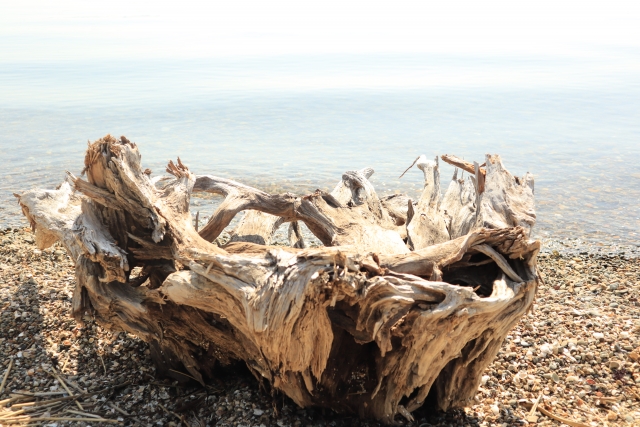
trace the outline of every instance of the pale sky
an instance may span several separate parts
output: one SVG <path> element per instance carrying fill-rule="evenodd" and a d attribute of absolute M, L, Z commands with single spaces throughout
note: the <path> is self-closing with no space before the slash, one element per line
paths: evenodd
<path fill-rule="evenodd" d="M 513 1 L 371 1 L 322 0 L 304 1 L 152 1 L 112 0 L 105 2 L 69 0 L 2 1 L 0 8 L 0 62 L 29 61 L 51 61 L 71 59 L 188 58 L 292 54 L 353 53 L 415 53 L 424 52 L 489 55 L 515 54 L 588 55 L 594 52 L 622 52 L 640 47 L 640 1 L 563 1 L 557 0 Z"/>

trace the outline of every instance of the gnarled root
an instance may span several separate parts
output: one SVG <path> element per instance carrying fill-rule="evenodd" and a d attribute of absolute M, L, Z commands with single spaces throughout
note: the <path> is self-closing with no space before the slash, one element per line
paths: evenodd
<path fill-rule="evenodd" d="M 182 370 L 204 383 L 215 365 L 243 359 L 252 372 L 292 398 L 299 406 L 324 406 L 393 424 L 422 405 L 430 391 L 436 393 L 438 406 L 443 409 L 468 405 L 477 390 L 483 370 L 494 358 L 508 332 L 532 304 L 539 280 L 535 263 L 540 244 L 527 238 L 534 219 L 531 179 L 516 180 L 502 166 L 498 156 L 488 156 L 483 176 L 485 191 L 472 193 L 469 186 L 455 177 L 443 200 L 439 195 L 438 164 L 424 160 L 417 165 L 424 171 L 426 187 L 416 205 L 406 195 L 379 199 L 368 179 L 373 170 L 346 172 L 332 193 L 317 192 L 303 197 L 290 194 L 272 195 L 224 178 L 194 175 L 179 161 L 166 169 L 174 177 L 160 190 L 142 168 L 136 144 L 108 136 L 90 145 L 85 161 L 87 180 L 73 176 L 57 190 L 34 190 L 23 193 L 19 200 L 42 248 L 60 240 L 76 262 L 76 282 L 72 312 L 79 322 L 86 311 L 92 311 L 105 328 L 127 331 L 150 343 L 159 367 L 168 373 Z M 192 191 L 206 191 L 225 195 L 225 200 L 199 234 L 193 227 L 188 205 Z M 268 246 L 279 223 L 292 222 L 292 242 L 302 247 L 297 221 L 304 222 L 325 247 L 309 248 Z M 211 243 L 237 214 L 245 209 L 248 213 L 225 249 Z M 140 275 L 131 271 L 141 266 Z"/>

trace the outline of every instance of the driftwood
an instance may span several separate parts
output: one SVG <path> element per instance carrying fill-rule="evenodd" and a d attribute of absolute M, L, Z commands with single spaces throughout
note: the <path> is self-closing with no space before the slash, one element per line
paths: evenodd
<path fill-rule="evenodd" d="M 474 165 L 473 182 L 453 179 L 443 198 L 440 194 L 438 163 L 419 158 L 417 165 L 424 172 L 425 188 L 416 203 L 404 194 L 379 199 L 369 180 L 372 169 L 346 172 L 331 194 L 319 190 L 309 195 L 270 194 L 230 180 L 207 175 L 196 176 L 179 160 L 166 168 L 172 179 L 154 180 L 142 166 L 137 146 L 126 139 L 108 136 L 89 145 L 85 161 L 86 179 L 72 176 L 56 190 L 27 190 L 18 200 L 35 233 L 40 249 L 60 241 L 75 261 L 77 281 L 71 311 L 79 323 L 88 310 L 108 329 L 129 331 L 149 343 L 158 367 L 166 373 L 184 372 L 202 383 L 212 376 L 214 366 L 243 360 L 251 371 L 302 406 L 323 406 L 392 424 L 407 418 L 429 398 L 442 410 L 468 405 L 476 392 L 484 369 L 494 358 L 508 332 L 532 304 L 539 280 L 536 264 L 539 242 L 528 239 L 534 222 L 532 177 L 515 178 L 503 167 L 499 156 L 487 156 L 485 166 Z M 226 197 L 208 223 L 197 232 L 188 205 L 193 192 L 219 193 Z M 292 242 L 299 247 L 269 246 L 275 228 L 290 222 Z M 237 213 L 248 211 L 224 248 L 213 243 Z M 305 249 L 298 223 L 303 223 L 325 246 Z"/>

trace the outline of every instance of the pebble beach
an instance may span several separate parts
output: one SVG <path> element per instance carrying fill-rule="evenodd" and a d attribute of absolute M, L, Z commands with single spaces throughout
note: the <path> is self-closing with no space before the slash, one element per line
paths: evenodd
<path fill-rule="evenodd" d="M 130 1 L 5 1 L 0 8 L 0 147 L 3 169 L 0 181 L 0 427 L 387 427 L 364 414 L 404 427 L 640 427 L 640 1 L 335 1 Z M 326 242 L 374 252 L 355 260 L 338 250 L 335 255 L 305 253 L 295 258 L 279 248 L 263 256 L 248 244 L 223 253 L 197 239 L 187 223 L 220 247 L 264 233 L 270 246 L 322 246 L 305 222 Z M 488 226 L 519 225 L 535 245 L 522 244 L 521 231 L 458 246 L 456 241 L 418 253 L 414 250 L 467 230 L 469 224 Z M 269 205 L 287 221 L 277 227 L 236 214 L 257 204 Z M 29 217 L 63 229 L 71 257 L 60 241 L 39 249 L 52 235 L 32 227 Z M 135 144 L 137 149 L 91 143 L 109 135 Z M 233 212 L 233 218 L 222 231 L 206 224 Z M 30 193 L 33 189 L 60 189 L 66 182 L 75 193 Z M 326 195 L 348 184 L 344 203 Z M 527 251 L 541 243 L 535 264 Z M 440 277 L 459 289 L 423 279 Z M 327 407 L 300 407 L 294 402 L 313 402 Z M 426 275 L 409 281 L 402 270 Z M 247 226 L 239 240 L 234 232 L 240 223 Z M 244 307 L 244 318 L 234 317 L 238 303 Z M 437 165 L 423 168 L 423 158 Z"/>
<path fill-rule="evenodd" d="M 314 408 L 301 409 L 283 395 L 264 389 L 243 366 L 219 368 L 215 379 L 206 386 L 173 382 L 157 375 L 145 343 L 131 335 L 106 331 L 88 316 L 82 328 L 71 318 L 71 298 L 75 284 L 73 264 L 59 243 L 43 251 L 38 250 L 30 229 L 11 228 L 0 232 L 0 425 L 95 426 L 110 425 L 173 426 L 375 426 L 379 423 Z M 640 259 L 635 251 L 593 251 L 547 241 L 538 261 L 543 280 L 532 311 L 524 316 L 506 340 L 497 358 L 486 371 L 473 405 L 468 408 L 441 413 L 425 406 L 414 413 L 415 421 L 398 420 L 404 424 L 419 426 L 502 426 L 525 425 L 552 426 L 640 426 Z"/>

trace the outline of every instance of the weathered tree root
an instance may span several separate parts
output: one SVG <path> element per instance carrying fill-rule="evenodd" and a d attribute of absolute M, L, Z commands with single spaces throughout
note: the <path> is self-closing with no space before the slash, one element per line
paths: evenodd
<path fill-rule="evenodd" d="M 126 139 L 108 136 L 90 145 L 85 160 L 86 180 L 72 176 L 56 190 L 34 190 L 23 193 L 18 199 L 42 249 L 60 240 L 77 264 L 72 313 L 79 323 L 88 310 L 108 329 L 127 331 L 149 342 L 160 370 L 184 371 L 201 382 L 212 376 L 215 365 L 242 359 L 253 373 L 293 399 L 300 406 L 320 405 L 393 424 L 421 406 L 431 392 L 441 410 L 468 405 L 476 392 L 483 371 L 494 358 L 508 332 L 532 304 L 539 280 L 535 263 L 540 243 L 527 237 L 534 222 L 532 177 L 514 178 L 503 167 L 498 156 L 489 156 L 482 172 L 477 164 L 473 186 L 455 176 L 444 197 L 440 198 L 438 164 L 421 158 L 417 165 L 425 172 L 425 190 L 415 205 L 406 195 L 379 199 L 368 179 L 373 170 L 347 172 L 332 193 L 317 192 L 301 197 L 291 194 L 272 195 L 223 178 L 193 175 L 179 160 L 166 168 L 172 176 L 160 189 L 141 166 L 137 146 Z M 267 245 L 278 223 L 303 221 L 326 247 L 303 249 Z M 193 191 L 207 191 L 227 196 L 200 234 L 193 227 L 188 202 Z M 249 212 L 224 249 L 210 243 L 243 209 Z M 141 267 L 141 273 L 132 275 L 134 267 Z"/>

